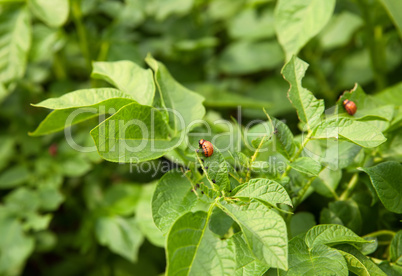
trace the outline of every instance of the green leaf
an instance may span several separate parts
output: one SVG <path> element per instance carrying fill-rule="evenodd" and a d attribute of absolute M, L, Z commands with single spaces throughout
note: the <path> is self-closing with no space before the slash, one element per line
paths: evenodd
<path fill-rule="evenodd" d="M 55 211 L 60 205 L 64 200 L 64 196 L 63 195 L 57 188 L 46 185 L 41 185 L 38 189 L 38 195 L 40 203 L 40 209 L 46 211 Z"/>
<path fill-rule="evenodd" d="M 325 275 L 348 276 L 348 271 L 347 266 L 343 257 L 338 251 L 322 244 L 315 245 L 313 248 L 309 248 L 304 241 L 303 236 L 298 236 L 289 241 L 289 269 L 286 273 L 281 271 L 280 276 L 292 276 L 307 275 L 318 276 Z"/>
<path fill-rule="evenodd" d="M 258 146 L 261 140 L 264 135 L 266 140 L 259 151 L 261 152 L 264 150 L 277 151 L 282 154 L 285 158 L 290 159 L 294 155 L 296 147 L 295 147 L 293 135 L 289 128 L 286 124 L 275 118 L 272 118 L 272 124 L 269 122 L 264 122 L 256 125 L 249 129 L 245 135 L 247 136 L 248 140 L 247 142 Z M 272 138 L 268 140 L 269 136 Z M 254 139 L 254 137 L 258 137 Z"/>
<path fill-rule="evenodd" d="M 0 189 L 7 189 L 14 188 L 17 186 L 22 184 L 28 180 L 30 176 L 30 173 L 26 166 L 21 165 L 17 165 L 17 166 L 12 167 L 4 171 L 0 174 Z"/>
<path fill-rule="evenodd" d="M 40 215 L 37 213 L 31 212 L 33 213 L 27 213 L 25 216 L 25 220 L 23 226 L 25 231 L 31 230 L 38 231 L 47 229 L 49 225 L 52 218 L 52 214 Z"/>
<path fill-rule="evenodd" d="M 360 120 L 361 121 L 365 121 L 378 119 L 382 120 L 391 121 L 393 117 L 394 113 L 395 106 L 393 105 L 383 105 L 378 107 L 372 108 L 358 109 L 358 110 L 354 116 L 356 118 Z"/>
<path fill-rule="evenodd" d="M 32 106 L 54 109 L 40 124 L 34 132 L 30 133 L 30 135 L 35 136 L 45 135 L 62 130 L 67 127 L 77 124 L 95 117 L 109 113 L 112 114 L 122 107 L 135 101 L 130 96 L 116 89 L 110 88 L 99 88 L 95 89 L 87 89 L 74 91 L 66 94 L 58 98 L 51 98 L 34 105 Z"/>
<path fill-rule="evenodd" d="M 161 21 L 165 20 L 168 16 L 173 14 L 177 15 L 181 15 L 186 14 L 190 11 L 193 5 L 194 0 L 177 0 L 167 1 L 161 0 L 158 0 L 151 2 L 153 4 L 152 9 L 157 20 Z M 150 6 L 147 7 L 150 8 Z"/>
<path fill-rule="evenodd" d="M 231 74 L 248 74 L 257 72 L 266 69 L 272 69 L 277 67 L 282 64 L 284 59 L 282 51 L 279 44 L 275 41 L 265 42 L 255 42 L 242 40 L 237 42 L 234 42 L 225 49 L 219 59 L 219 67 L 224 73 Z"/>
<path fill-rule="evenodd" d="M 310 131 L 318 122 L 320 118 L 324 111 L 324 100 L 317 100 L 312 93 L 302 86 L 302 80 L 309 65 L 297 57 L 293 56 L 288 63 L 284 66 L 282 70 L 282 74 L 291 86 L 288 92 L 288 97 L 292 104 L 296 109 L 300 120 L 307 125 L 307 127 Z"/>
<path fill-rule="evenodd" d="M 342 173 L 341 169 L 345 168 L 356 162 L 356 158 L 362 150 L 362 147 L 348 141 L 338 141 L 340 140 L 333 141 L 330 145 L 330 141 L 327 140 L 326 142 L 328 146 L 325 150 L 325 153 L 319 155 L 322 157 L 321 162 L 327 165 L 329 169 L 325 169 L 324 171 L 328 170 L 332 171 L 334 175 L 340 175 L 339 179 Z"/>
<path fill-rule="evenodd" d="M 275 128 L 274 133 L 275 134 L 274 138 L 273 138 L 275 142 L 277 147 L 276 148 L 282 155 L 288 159 L 289 159 L 294 155 L 296 148 L 294 142 L 294 137 L 288 126 L 284 123 L 279 120 L 272 118 L 272 121 Z"/>
<path fill-rule="evenodd" d="M 249 276 L 262 275 L 270 267 L 263 264 L 256 259 L 247 244 L 244 237 L 241 233 L 237 233 L 231 237 L 235 243 L 236 253 L 236 271 L 235 276 Z"/>
<path fill-rule="evenodd" d="M 399 230 L 393 238 L 391 242 L 390 249 L 390 260 L 402 266 L 402 230 Z"/>
<path fill-rule="evenodd" d="M 63 25 L 67 20 L 69 12 L 69 0 L 54 0 L 50 1 L 46 0 L 28 0 L 28 4 L 34 15 L 42 21 L 48 25 L 52 27 L 59 27 Z"/>
<path fill-rule="evenodd" d="M 341 219 L 332 211 L 327 208 L 323 208 L 321 211 L 320 216 L 320 223 L 323 224 L 336 224 L 343 225 L 343 223 Z"/>
<path fill-rule="evenodd" d="M 384 6 L 390 17 L 394 23 L 398 30 L 399 34 L 401 37 L 402 39 L 402 19 L 400 15 L 402 14 L 402 4 L 400 1 L 396 0 L 380 0 L 380 1 Z"/>
<path fill-rule="evenodd" d="M 190 191 L 193 189 L 192 184 L 188 178 L 181 172 L 175 170 L 171 170 L 164 175 L 159 181 L 156 187 L 152 200 L 152 213 L 155 224 L 163 234 L 166 234 L 177 219 L 184 214 L 190 211 L 195 206 L 197 197 L 194 192 Z"/>
<path fill-rule="evenodd" d="M 153 75 L 151 69 L 144 69 L 130 61 L 119 61 L 115 62 L 93 62 L 93 70 L 91 75 L 93 78 L 102 79 L 108 82 L 127 94 L 131 96 L 134 100 L 143 105 L 152 105 L 155 93 L 155 85 L 153 79 Z"/>
<path fill-rule="evenodd" d="M 142 186 L 142 190 L 141 194 L 136 210 L 136 218 L 139 227 L 141 231 L 150 242 L 154 245 L 160 247 L 164 247 L 166 238 L 162 233 L 157 227 L 154 222 L 152 212 L 152 199 L 156 187 L 155 183 Z"/>
<path fill-rule="evenodd" d="M 209 157 L 205 157 L 201 151 L 198 154 L 202 160 L 204 160 L 202 167 L 211 185 L 212 186 L 216 186 L 219 190 L 230 191 L 230 182 L 228 174 L 229 174 L 229 168 L 230 166 L 221 153 L 217 147 L 214 147 L 214 153 Z"/>
<path fill-rule="evenodd" d="M 6 135 L 1 135 L 0 138 L 0 170 L 2 170 L 9 165 L 10 160 L 12 159 L 15 153 L 15 145 L 16 141 L 14 140 L 12 136 Z"/>
<path fill-rule="evenodd" d="M 316 127 L 313 131 L 312 139 L 328 139 L 332 138 L 339 139 L 343 139 L 351 142 L 363 147 L 368 148 L 372 148 L 376 147 L 380 145 L 386 141 L 386 139 L 382 133 L 376 128 L 370 124 L 365 122 L 357 121 L 346 118 L 332 118 L 324 121 Z"/>
<path fill-rule="evenodd" d="M 362 219 L 359 207 L 355 201 L 350 199 L 345 201 L 337 201 L 329 203 L 329 210 L 336 216 L 336 220 L 340 219 L 342 223 L 340 224 L 347 227 L 358 234 L 361 230 L 362 224 Z M 337 222 L 324 220 L 320 223 L 330 224 L 335 223 L 333 224 L 338 224 Z"/>
<path fill-rule="evenodd" d="M 0 56 L 2 57 L 0 60 L 0 83 L 7 83 L 16 79 L 22 78 L 25 72 L 28 52 L 30 48 L 31 38 L 31 28 L 29 15 L 26 8 L 13 9 L 2 6 L 2 15 L 0 18 Z"/>
<path fill-rule="evenodd" d="M 389 211 L 394 212 L 400 214 L 402 213 L 402 192 L 401 188 L 402 170 L 402 166 L 400 163 L 393 161 L 386 162 L 382 162 L 372 167 L 359 168 L 368 174 L 375 189 L 381 201 L 384 205 Z"/>
<path fill-rule="evenodd" d="M 229 239 L 225 240 L 221 240 L 212 233 L 207 227 L 209 218 L 206 212 L 199 211 L 195 213 L 188 213 L 179 218 L 175 223 L 169 232 L 167 244 L 167 264 L 166 275 L 198 275 L 202 270 L 202 275 L 227 275 L 229 276 L 234 274 L 236 265 L 234 257 L 235 250 L 233 241 Z"/>
<path fill-rule="evenodd" d="M 314 215 L 308 212 L 298 212 L 291 217 L 290 223 L 290 227 L 291 237 L 295 237 L 300 234 L 305 233 L 311 228 L 316 225 L 316 221 L 315 220 Z"/>
<path fill-rule="evenodd" d="M 313 180 L 312 185 L 315 191 L 321 195 L 328 197 L 335 197 L 335 199 L 337 195 L 336 193 L 336 189 L 338 186 L 342 176 L 342 171 L 340 170 L 333 170 L 326 167 L 318 174 L 318 177 Z"/>
<path fill-rule="evenodd" d="M 386 276 L 386 274 L 375 264 L 358 250 L 354 247 L 350 245 L 339 245 L 334 247 L 342 254 L 346 261 L 348 266 L 348 269 L 352 272 L 357 275 L 366 276 Z"/>
<path fill-rule="evenodd" d="M 321 170 L 321 164 L 313 159 L 309 157 L 299 157 L 299 158 L 289 164 L 292 168 L 302 173 L 306 174 L 310 176 L 318 176 Z"/>
<path fill-rule="evenodd" d="M 364 23 L 363 19 L 359 16 L 354 13 L 347 11 L 343 11 L 333 15 L 330 21 L 319 35 L 320 43 L 325 50 L 328 50 L 340 47 L 345 47 L 351 39 L 353 35 Z"/>
<path fill-rule="evenodd" d="M 324 1 L 318 0 L 310 0 L 306 1 L 302 0 L 279 0 L 276 6 L 275 13 L 275 28 L 277 35 L 279 41 L 286 53 L 286 59 L 289 60 L 292 56 L 297 54 L 302 47 L 313 37 L 318 34 L 327 23 L 331 17 L 335 6 L 335 0 L 328 0 Z"/>
<path fill-rule="evenodd" d="M 367 243 L 370 242 L 360 237 L 353 232 L 349 229 L 345 227 L 340 225 L 330 224 L 326 224 L 322 225 L 318 225 L 310 229 L 306 234 L 305 241 L 309 248 L 313 248 L 315 245 L 324 244 L 339 244 L 343 243 L 358 244 Z"/>
<path fill-rule="evenodd" d="M 86 173 L 92 168 L 92 164 L 81 156 L 75 155 L 76 156 L 67 157 L 63 158 L 63 159 L 60 163 L 60 171 L 64 176 L 71 177 L 78 177 L 82 176 Z"/>
<path fill-rule="evenodd" d="M 214 208 L 210 218 L 209 225 L 209 229 L 214 233 L 222 237 L 226 234 L 227 234 L 234 222 L 232 218 L 226 214 L 220 209 L 218 208 Z"/>
<path fill-rule="evenodd" d="M 242 10 L 237 14 L 229 21 L 228 30 L 230 36 L 235 39 L 248 40 L 254 40 L 273 37 L 275 35 L 273 10 L 268 8 L 261 11 L 257 9 L 252 8 L 248 8 Z"/>
<path fill-rule="evenodd" d="M 138 202 L 142 191 L 142 186 L 129 184 L 120 183 L 122 184 L 113 185 L 107 189 L 102 200 L 102 205 L 107 210 L 108 214 L 125 216 L 129 216 L 133 214 L 137 207 Z"/>
<path fill-rule="evenodd" d="M 389 87 L 380 92 L 375 95 L 374 96 L 376 100 L 380 100 L 380 102 L 387 104 L 391 104 L 399 106 L 402 106 L 402 97 L 401 99 L 400 94 L 402 91 L 402 81 L 397 84 Z"/>
<path fill-rule="evenodd" d="M 165 66 L 161 63 L 152 58 L 149 54 L 146 59 L 147 64 L 153 69 L 155 78 L 160 95 L 160 97 L 163 102 L 162 107 L 166 107 L 169 114 L 169 123 L 171 128 L 177 133 L 186 129 L 187 132 L 190 131 L 195 121 L 203 118 L 205 114 L 205 109 L 202 103 L 204 99 L 203 97 L 191 91 L 184 87 L 175 80 L 173 78 Z"/>
<path fill-rule="evenodd" d="M 260 200 L 269 204 L 275 207 L 279 204 L 286 204 L 292 207 L 292 202 L 287 192 L 283 186 L 276 182 L 272 180 L 260 178 L 255 178 L 244 184 L 242 186 L 234 196 L 240 198 L 244 197 L 249 198 L 254 198 Z"/>
<path fill-rule="evenodd" d="M 272 107 L 272 103 L 268 100 L 264 100 L 256 99 L 253 97 L 227 91 L 219 86 L 219 84 L 205 83 L 198 83 L 191 86 L 195 90 L 199 93 L 205 98 L 204 105 L 208 107 L 221 108 L 235 108 L 240 105 L 245 108 L 250 108 L 254 109 L 259 110 L 263 108 L 267 108 Z"/>
<path fill-rule="evenodd" d="M 32 104 L 33 106 L 46 108 L 56 110 L 84 107 L 89 107 L 101 103 L 110 99 L 118 98 L 119 99 L 131 99 L 132 103 L 133 101 L 129 95 L 123 92 L 113 88 L 97 88 L 95 89 L 86 89 L 74 91 L 57 98 L 50 98 L 43 101 L 37 104 Z"/>
<path fill-rule="evenodd" d="M 10 91 L 6 89 L 6 88 L 3 83 L 0 83 L 0 103 L 2 103 L 7 97 L 10 93 Z"/>
<path fill-rule="evenodd" d="M 29 53 L 29 58 L 31 62 L 46 62 L 53 61 L 54 56 L 53 54 L 58 51 L 64 46 L 65 42 L 65 37 L 63 33 L 60 29 L 55 29 L 42 24 L 35 24 L 33 27 L 33 33 L 32 46 Z"/>
<path fill-rule="evenodd" d="M 141 245 L 143 241 L 143 236 L 136 223 L 135 219 L 128 219 L 120 217 L 99 217 L 96 222 L 96 226 L 95 230 L 96 236 L 100 244 L 106 246 L 113 252 L 123 257 L 132 262 L 136 261 L 138 257 L 138 252 Z"/>
<path fill-rule="evenodd" d="M 179 137 L 172 139 L 169 138 L 168 127 L 163 119 L 162 114 L 156 109 L 149 106 L 144 106 L 136 103 L 132 103 L 125 106 L 118 111 L 92 130 L 91 134 L 95 142 L 98 152 L 104 159 L 114 162 L 125 162 L 136 163 L 159 158 L 179 145 Z"/>
<path fill-rule="evenodd" d="M 22 187 L 17 188 L 19 189 L 15 189 L 8 193 L 4 200 L 5 204 L 9 210 L 11 210 L 17 215 L 22 217 L 29 213 L 37 211 L 40 205 L 40 199 L 37 192 L 30 188 Z"/>
<path fill-rule="evenodd" d="M 33 238 L 27 236 L 23 231 L 22 226 L 19 220 L 10 216 L 5 208 L 0 206 L 0 236 L 2 237 L 0 240 L 0 275 L 13 275 L 17 271 L 19 267 L 23 266 L 25 261 L 28 257 L 34 250 L 35 242 Z"/>
<path fill-rule="evenodd" d="M 288 250 L 287 245 L 287 232 L 286 225 L 281 216 L 258 201 L 253 201 L 249 204 L 240 206 L 223 202 L 218 206 L 238 223 L 244 235 L 246 242 L 253 253 L 264 265 L 266 265 L 286 270 L 288 266 L 287 255 Z"/>
<path fill-rule="evenodd" d="M 397 265 L 389 263 L 388 261 L 383 261 L 379 266 L 387 275 L 388 276 L 398 276 L 402 275 L 402 266 Z"/>

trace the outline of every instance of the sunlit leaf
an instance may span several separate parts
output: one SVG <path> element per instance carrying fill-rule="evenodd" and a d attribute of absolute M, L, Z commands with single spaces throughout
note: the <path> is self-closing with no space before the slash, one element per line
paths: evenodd
<path fill-rule="evenodd" d="M 286 53 L 287 60 L 298 53 L 301 48 L 313 37 L 319 33 L 321 29 L 325 26 L 330 19 L 335 6 L 335 0 L 328 0 L 324 1 L 318 0 L 279 0 L 276 6 L 275 13 L 275 29 L 279 40 Z"/>
<path fill-rule="evenodd" d="M 371 148 L 376 147 L 385 142 L 387 140 L 382 133 L 376 128 L 370 124 L 365 122 L 357 121 L 346 118 L 334 118 L 322 122 L 315 128 L 313 132 L 312 139 L 328 139 L 333 138 L 346 140 L 366 148 Z"/>
<path fill-rule="evenodd" d="M 293 56 L 287 64 L 283 67 L 282 72 L 285 79 L 289 82 L 290 88 L 288 92 L 288 97 L 292 104 L 296 109 L 300 120 L 307 125 L 308 129 L 312 129 L 317 123 L 324 111 L 324 100 L 317 100 L 312 93 L 302 86 L 302 80 L 309 65 L 297 57 Z"/>
<path fill-rule="evenodd" d="M 115 62 L 93 62 L 93 70 L 91 76 L 95 78 L 102 79 L 110 83 L 126 94 L 130 96 L 139 103 L 145 105 L 152 105 L 155 92 L 155 85 L 153 79 L 152 71 L 149 69 L 144 69 L 130 61 L 119 61 Z"/>
<path fill-rule="evenodd" d="M 63 25 L 66 21 L 68 17 L 69 11 L 69 0 L 54 0 L 50 1 L 44 0 L 28 0 L 28 4 L 35 16 L 51 27 L 59 27 Z"/>
<path fill-rule="evenodd" d="M 278 204 L 286 204 L 292 207 L 292 203 L 288 194 L 283 186 L 276 182 L 272 180 L 259 178 L 255 178 L 242 185 L 242 188 L 234 195 L 237 197 L 242 198 L 242 197 L 259 199 L 260 200 L 275 206 Z"/>
<path fill-rule="evenodd" d="M 26 8 L 12 9 L 13 8 L 2 7 L 2 9 L 0 20 L 0 56 L 2 57 L 0 60 L 0 83 L 6 83 L 22 77 L 25 73 L 28 50 L 30 49 L 31 37 L 31 29 L 29 13 Z"/>
<path fill-rule="evenodd" d="M 98 116 L 110 113 L 113 114 L 120 108 L 130 103 L 135 102 L 130 96 L 116 89 L 110 88 L 100 88 L 96 89 L 87 89 L 74 91 L 57 98 L 50 98 L 32 106 L 54 109 L 40 124 L 34 132 L 30 133 L 30 135 L 35 136 L 45 135 L 59 131 L 65 128 L 82 122 Z"/>
<path fill-rule="evenodd" d="M 132 103 L 125 106 L 92 130 L 91 133 L 97 147 L 99 154 L 105 159 L 114 162 L 125 162 L 136 163 L 159 158 L 179 145 L 179 137 L 172 139 L 169 136 L 168 127 L 162 117 L 161 113 L 156 109 L 149 106 L 140 105 L 136 103 Z"/>

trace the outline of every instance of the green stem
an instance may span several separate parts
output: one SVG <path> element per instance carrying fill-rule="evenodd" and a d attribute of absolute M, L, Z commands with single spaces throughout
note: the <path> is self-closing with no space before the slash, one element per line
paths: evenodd
<path fill-rule="evenodd" d="M 250 178 L 251 172 L 251 167 L 253 163 L 258 155 L 259 151 L 262 146 L 263 142 L 265 141 L 266 135 L 264 135 L 261 140 L 256 150 L 251 158 L 248 169 L 246 177 L 246 182 L 248 182 Z"/>
<path fill-rule="evenodd" d="M 110 43 L 107 41 L 103 41 L 101 44 L 99 53 L 97 59 L 98 61 L 102 61 L 106 60 L 109 50 L 110 46 Z"/>
<path fill-rule="evenodd" d="M 380 231 L 373 232 L 368 234 L 362 237 L 376 237 L 384 235 L 389 235 L 393 237 L 396 233 L 394 231 L 386 230 L 378 230 Z"/>
<path fill-rule="evenodd" d="M 315 76 L 319 83 L 320 89 L 321 92 L 326 99 L 332 101 L 336 95 L 333 93 L 325 75 L 319 63 L 319 60 L 321 60 L 321 53 L 322 52 L 315 48 L 313 53 L 312 49 L 306 48 L 305 52 L 304 52 L 308 58 L 310 62 L 310 66 Z M 319 54 L 316 53 L 319 52 Z"/>
<path fill-rule="evenodd" d="M 347 200 L 350 194 L 353 190 L 357 184 L 358 182 L 358 172 L 354 173 L 348 184 L 348 185 L 346 189 L 342 194 L 339 199 L 342 200 Z"/>
<path fill-rule="evenodd" d="M 386 68 L 384 64 L 385 56 L 385 48 L 383 44 L 383 32 L 381 26 L 374 26 L 373 17 L 370 13 L 372 9 L 372 6 L 367 5 L 366 1 L 360 0 L 358 2 L 363 16 L 366 23 L 365 29 L 369 48 L 372 67 L 374 75 L 374 78 L 377 90 L 382 90 L 386 85 L 386 77 L 385 79 Z"/>
<path fill-rule="evenodd" d="M 312 133 L 310 130 L 307 135 L 303 141 L 301 146 L 298 150 L 293 157 L 291 157 L 289 161 L 290 163 L 297 159 L 302 152 L 309 141 L 311 137 Z M 288 163 L 284 173 L 282 174 L 281 179 L 283 179 L 289 172 L 291 168 L 289 164 Z"/>
<path fill-rule="evenodd" d="M 63 80 L 67 79 L 67 74 L 64 67 L 60 56 L 58 52 L 57 52 L 55 53 L 54 54 L 53 66 L 55 77 L 59 80 Z"/>
<path fill-rule="evenodd" d="M 217 188 L 216 190 L 215 187 L 215 183 L 213 183 L 210 179 L 206 169 L 205 169 L 204 165 L 202 161 L 198 155 L 197 153 L 196 156 L 202 169 L 204 173 L 207 177 L 207 179 L 213 191 L 218 192 Z"/>
<path fill-rule="evenodd" d="M 82 53 L 86 61 L 88 69 L 90 70 L 91 68 L 91 62 L 92 60 L 90 54 L 86 31 L 82 21 L 82 15 L 80 7 L 80 0 L 73 0 L 72 2 L 71 9 L 73 17 L 73 20 L 76 26 L 79 43 Z"/>
<path fill-rule="evenodd" d="M 293 208 L 296 208 L 301 202 L 308 189 L 309 189 L 312 183 L 315 179 L 317 176 L 310 178 L 307 182 L 299 192 L 296 198 L 295 199 Z"/>

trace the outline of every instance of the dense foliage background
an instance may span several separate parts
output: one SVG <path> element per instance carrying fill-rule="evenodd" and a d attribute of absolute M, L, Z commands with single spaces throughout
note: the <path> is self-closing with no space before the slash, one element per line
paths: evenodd
<path fill-rule="evenodd" d="M 291 238 L 319 223 L 336 223 L 346 226 L 361 236 L 385 229 L 372 237 L 378 238 L 378 247 L 371 255 L 388 275 L 400 275 L 402 268 L 396 266 L 399 252 L 389 253 L 392 236 L 401 228 L 399 211 L 391 211 L 379 200 L 367 174 L 357 171 L 356 167 L 369 167 L 384 161 L 402 162 L 402 2 L 395 0 L 324 0 L 322 6 L 311 1 L 292 0 L 293 11 L 279 8 L 287 1 L 259 0 L 127 0 L 123 1 L 93 0 L 37 0 L 15 1 L 0 0 L 0 275 L 158 275 L 165 271 L 164 237 L 155 226 L 152 218 L 151 201 L 157 180 L 175 164 L 165 157 L 152 161 L 156 170 L 137 170 L 129 165 L 104 161 L 97 152 L 83 153 L 73 149 L 66 143 L 64 131 L 38 138 L 29 136 L 49 112 L 29 105 L 51 97 L 57 97 L 74 90 L 109 86 L 102 78 L 90 78 L 94 61 L 111 61 L 128 60 L 147 68 L 144 60 L 148 53 L 163 63 L 178 82 L 205 97 L 206 117 L 207 122 L 236 117 L 241 105 L 241 125 L 255 119 L 267 120 L 263 107 L 270 116 L 283 120 L 295 135 L 300 133 L 299 119 L 286 94 L 290 86 L 281 74 L 281 68 L 295 54 L 310 65 L 303 80 L 303 85 L 324 101 L 327 108 L 334 106 L 344 90 L 351 90 L 357 82 L 368 95 L 379 95 L 371 99 L 393 107 L 378 110 L 383 119 L 376 127 L 387 133 L 387 141 L 366 155 L 360 149 L 351 153 L 337 174 L 323 179 L 333 190 L 315 190 L 296 210 L 302 214 L 290 222 L 298 225 Z M 72 128 L 74 140 L 80 145 L 93 145 L 89 131 L 99 123 L 98 117 Z M 401 194 L 402 180 L 393 176 L 396 192 Z M 344 206 L 331 192 L 349 199 Z M 214 133 L 226 131 L 217 126 Z"/>

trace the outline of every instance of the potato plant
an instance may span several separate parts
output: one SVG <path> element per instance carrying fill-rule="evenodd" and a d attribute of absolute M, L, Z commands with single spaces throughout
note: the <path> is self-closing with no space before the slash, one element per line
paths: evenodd
<path fill-rule="evenodd" d="M 4 124 L 0 139 L 0 275 L 367 275 L 400 275 L 402 271 L 402 150 L 402 86 L 400 73 L 402 69 L 402 4 L 395 0 L 257 1 L 202 0 L 148 1 L 65 0 L 53 1 L 28 0 L 24 1 L 0 1 L 0 74 L 1 120 Z"/>

